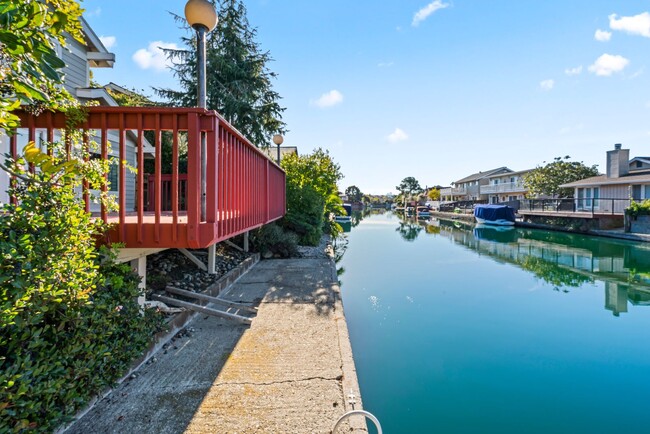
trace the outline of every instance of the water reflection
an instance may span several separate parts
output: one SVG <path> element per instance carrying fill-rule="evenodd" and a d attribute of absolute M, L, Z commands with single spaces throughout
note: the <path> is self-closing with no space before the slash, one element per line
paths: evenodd
<path fill-rule="evenodd" d="M 408 241 L 413 241 L 422 231 L 422 225 L 426 228 L 425 233 L 449 238 L 458 244 L 498 261 L 515 265 L 530 272 L 543 281 L 553 286 L 556 291 L 567 292 L 574 288 L 599 281 L 603 282 L 605 287 L 605 308 L 617 316 L 621 313 L 627 312 L 628 301 L 634 305 L 650 305 L 650 245 L 619 240 L 534 229 L 510 228 L 476 225 L 460 221 L 431 219 L 426 222 L 418 222 L 420 229 L 415 229 L 412 222 L 402 221 L 396 230 Z M 428 229 L 437 227 L 437 231 Z"/>
<path fill-rule="evenodd" d="M 419 235 L 423 228 L 420 221 L 413 219 L 408 219 L 404 220 L 401 220 L 396 230 L 405 241 L 411 242 L 415 240 Z"/>

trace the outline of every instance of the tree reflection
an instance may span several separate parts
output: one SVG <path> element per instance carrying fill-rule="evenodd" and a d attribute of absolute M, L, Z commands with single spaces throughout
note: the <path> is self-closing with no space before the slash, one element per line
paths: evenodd
<path fill-rule="evenodd" d="M 526 270 L 532 273 L 538 278 L 549 284 L 553 285 L 555 290 L 559 290 L 564 287 L 579 287 L 586 283 L 594 283 L 594 278 L 569 270 L 560 267 L 557 263 L 531 256 L 526 256 L 518 263 L 522 269 Z M 568 292 L 567 289 L 562 292 Z"/>
<path fill-rule="evenodd" d="M 414 221 L 401 220 L 396 230 L 405 241 L 411 242 L 415 240 L 423 229 L 421 225 Z"/>

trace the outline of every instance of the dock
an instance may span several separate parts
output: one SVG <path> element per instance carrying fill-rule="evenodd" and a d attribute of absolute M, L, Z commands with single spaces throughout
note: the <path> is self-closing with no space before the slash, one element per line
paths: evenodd
<path fill-rule="evenodd" d="M 148 363 L 117 387 L 67 430 L 68 434 L 95 433 L 282 433 L 329 433 L 340 416 L 352 409 L 348 396 L 352 391 L 356 398 L 354 409 L 362 409 L 360 395 L 334 263 L 330 258 L 302 258 L 298 259 L 260 261 L 219 297 L 226 300 L 258 307 L 251 326 L 212 316 L 200 315 Z M 363 419 L 352 419 L 342 432 L 366 432 Z"/>

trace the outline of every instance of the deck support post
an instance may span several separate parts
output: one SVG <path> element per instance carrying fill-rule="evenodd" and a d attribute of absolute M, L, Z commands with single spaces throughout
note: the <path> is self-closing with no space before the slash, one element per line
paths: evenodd
<path fill-rule="evenodd" d="M 249 252 L 249 231 L 246 231 L 243 235 L 243 248 L 244 252 Z"/>
<path fill-rule="evenodd" d="M 209 274 L 216 274 L 216 244 L 213 244 L 208 247 L 208 265 L 207 270 Z"/>
<path fill-rule="evenodd" d="M 141 278 L 141 280 L 138 286 L 142 291 L 142 295 L 138 296 L 138 304 L 140 307 L 141 313 L 144 314 L 144 307 L 145 299 L 144 292 L 146 288 L 146 255 L 141 257 L 137 258 L 130 261 L 130 265 L 132 269 L 134 269 Z"/>
<path fill-rule="evenodd" d="M 208 270 L 205 264 L 193 254 L 189 251 L 188 250 L 183 248 L 179 248 L 178 250 L 195 264 L 200 269 L 203 271 L 208 271 Z"/>

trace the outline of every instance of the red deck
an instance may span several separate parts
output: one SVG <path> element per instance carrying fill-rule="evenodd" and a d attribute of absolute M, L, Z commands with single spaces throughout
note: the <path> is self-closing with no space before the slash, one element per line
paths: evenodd
<path fill-rule="evenodd" d="M 96 134 L 102 157 L 107 158 L 107 145 L 110 131 L 119 137 L 112 146 L 118 150 L 119 167 L 117 196 L 120 208 L 118 213 L 108 214 L 103 208 L 98 217 L 114 225 L 109 234 L 109 242 L 122 242 L 129 248 L 203 248 L 278 219 L 285 215 L 285 172 L 215 112 L 199 109 L 102 107 L 91 107 L 86 122 L 78 128 Z M 65 128 L 64 114 L 47 112 L 37 117 L 21 112 L 21 126 L 27 130 L 29 140 L 35 140 L 37 132 L 46 133 L 50 142 L 57 131 Z M 126 166 L 122 163 L 127 160 L 127 133 L 136 139 L 136 166 L 138 170 L 131 190 L 135 190 L 134 206 L 127 208 Z M 201 219 L 201 134 L 205 134 L 207 141 L 207 165 L 206 176 L 207 190 L 205 218 Z M 161 134 L 164 130 L 172 133 L 172 166 L 170 175 L 161 173 L 162 155 Z M 143 149 L 145 131 L 152 131 L 155 138 L 152 144 L 155 148 L 154 173 L 146 176 L 143 169 L 145 157 Z M 187 171 L 179 173 L 179 142 L 181 137 L 187 140 Z M 15 135 L 11 141 L 11 154 L 17 152 Z M 90 212 L 90 202 L 85 192 L 86 209 Z"/>

